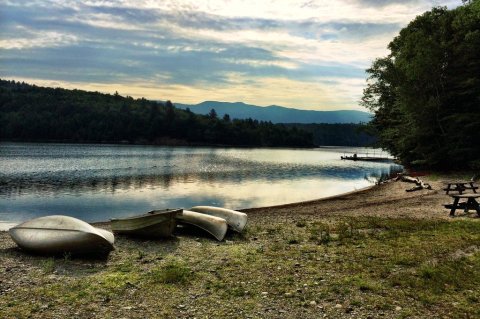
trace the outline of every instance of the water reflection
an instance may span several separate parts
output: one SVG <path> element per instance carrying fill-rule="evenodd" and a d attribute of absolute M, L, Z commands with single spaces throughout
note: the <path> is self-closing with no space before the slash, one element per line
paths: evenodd
<path fill-rule="evenodd" d="M 286 149 L 257 149 L 177 148 L 160 147 L 50 144 L 0 144 L 0 220 L 22 220 L 41 215 L 58 213 L 71 215 L 91 221 L 100 220 L 142 212 L 150 209 L 172 207 L 188 207 L 201 204 L 218 205 L 239 208 L 287 203 L 334 195 L 370 185 L 402 167 L 394 164 L 350 162 L 338 159 L 345 149 L 298 150 Z"/>
<path fill-rule="evenodd" d="M 346 168 L 342 169 L 326 168 L 320 170 L 316 167 L 304 167 L 286 168 L 279 166 L 273 165 L 269 167 L 258 166 L 254 169 L 246 169 L 235 171 L 206 171 L 194 173 L 175 173 L 167 172 L 163 173 L 153 171 L 149 174 L 144 173 L 118 174 L 99 176 L 76 172 L 48 174 L 36 174 L 13 177 L 0 176 L 0 196 L 8 198 L 33 193 L 49 195 L 59 193 L 77 194 L 87 191 L 115 192 L 121 190 L 148 188 L 158 188 L 167 189 L 178 184 L 201 183 L 205 184 L 226 183 L 241 183 L 254 179 L 258 181 L 269 181 L 273 183 L 287 179 L 294 179 L 312 177 L 323 179 L 334 178 L 339 181 L 357 179 L 364 179 L 374 183 L 397 170 L 397 166 L 387 166 L 382 169 L 366 173 L 361 169 Z"/>

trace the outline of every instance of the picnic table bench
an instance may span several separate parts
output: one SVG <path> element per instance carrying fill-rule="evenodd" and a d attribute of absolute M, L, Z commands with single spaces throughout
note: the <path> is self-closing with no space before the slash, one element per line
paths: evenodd
<path fill-rule="evenodd" d="M 475 191 L 479 188 L 476 186 L 474 186 L 474 182 L 472 181 L 448 181 L 450 182 L 446 182 L 447 186 L 444 190 L 444 192 L 445 190 L 447 195 L 449 195 L 449 192 L 457 192 L 461 195 L 464 191 L 471 189 L 474 193 L 478 193 Z"/>
<path fill-rule="evenodd" d="M 455 210 L 458 209 L 462 209 L 466 212 L 468 212 L 468 210 L 476 210 L 477 213 L 480 217 L 480 206 L 476 199 L 480 198 L 480 194 L 452 194 L 454 195 L 450 195 L 454 200 L 453 204 L 448 204 L 444 205 L 446 209 L 451 209 L 450 213 L 450 217 L 455 215 Z M 466 199 L 466 201 L 464 201 L 460 202 L 461 199 Z"/>

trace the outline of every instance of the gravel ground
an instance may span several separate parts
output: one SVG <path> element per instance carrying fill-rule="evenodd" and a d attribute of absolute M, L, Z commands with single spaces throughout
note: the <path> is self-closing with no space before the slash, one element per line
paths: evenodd
<path fill-rule="evenodd" d="M 358 266 L 369 263 L 382 254 L 376 231 L 373 238 L 360 236 L 358 240 L 339 241 L 323 245 L 312 241 L 312 235 L 320 225 L 371 217 L 385 219 L 445 223 L 465 220 L 468 224 L 479 220 L 475 214 L 460 213 L 458 217 L 450 218 L 443 206 L 451 200 L 443 191 L 443 179 L 424 178 L 432 186 L 432 190 L 406 192 L 413 184 L 392 181 L 363 190 L 326 199 L 271 207 L 244 209 L 249 218 L 246 234 L 229 234 L 224 242 L 219 243 L 200 233 L 179 232 L 175 239 L 164 241 L 133 240 L 119 235 L 116 239 L 115 250 L 103 260 L 92 260 L 31 256 L 17 248 L 6 232 L 0 232 L 0 318 L 257 318 L 358 318 L 455 317 L 464 310 L 467 318 L 476 312 L 468 308 L 450 314 L 456 303 L 462 305 L 464 299 L 451 301 L 453 305 L 438 302 L 430 300 L 427 308 L 415 297 L 418 292 L 407 293 L 398 298 L 396 290 L 385 284 L 388 275 L 380 274 L 384 260 L 367 273 Z M 478 255 L 478 238 L 473 232 L 464 248 L 456 242 L 455 254 L 469 256 Z M 175 270 L 173 283 L 164 280 L 164 270 L 169 267 Z M 477 303 L 480 291 L 467 289 L 465 294 L 475 294 L 465 299 Z M 405 261 L 405 271 L 413 273 L 417 272 Z M 407 258 L 414 258 L 416 249 L 424 249 L 420 247 L 411 247 L 413 253 Z M 109 223 L 100 223 L 95 226 L 109 229 Z M 369 245 L 377 245 L 374 252 L 369 251 Z M 392 274 L 402 267 L 394 265 Z M 427 244 L 425 255 L 433 244 Z"/>

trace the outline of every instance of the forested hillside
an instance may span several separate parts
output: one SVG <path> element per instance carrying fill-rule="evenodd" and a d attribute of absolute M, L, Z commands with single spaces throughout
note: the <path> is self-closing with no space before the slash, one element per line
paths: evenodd
<path fill-rule="evenodd" d="M 364 91 L 363 104 L 375 113 L 374 118 L 370 124 L 378 133 L 380 144 L 408 165 L 419 165 L 429 167 L 455 169 L 480 168 L 480 0 L 471 0 L 455 9 L 435 8 L 412 21 L 389 45 L 390 54 L 386 57 L 377 59 L 367 71 L 369 75 L 369 84 Z"/>
<path fill-rule="evenodd" d="M 318 110 L 304 110 L 273 105 L 264 107 L 248 104 L 241 102 L 232 103 L 228 102 L 209 101 L 205 101 L 201 103 L 192 105 L 175 103 L 175 107 L 183 109 L 189 108 L 193 112 L 197 114 L 207 114 L 212 108 L 216 110 L 217 114 L 221 117 L 226 114 L 229 114 L 231 118 L 244 119 L 250 118 L 262 121 L 270 121 L 273 123 L 300 123 L 304 124 L 317 123 L 327 123 L 331 124 L 338 123 L 368 123 L 371 119 L 371 114 L 366 112 L 351 110 L 320 111 Z"/>
<path fill-rule="evenodd" d="M 129 97 L 76 90 L 69 90 L 58 88 L 45 88 L 13 81 L 0 80 L 0 138 L 4 140 L 25 141 L 111 142 L 196 145 L 279 146 L 302 147 L 312 146 L 312 134 L 295 128 L 288 128 L 282 125 L 248 119 L 244 120 L 231 120 L 227 115 L 220 119 L 213 110 L 209 115 L 197 115 L 187 110 L 176 109 L 171 102 L 163 103 Z"/>
<path fill-rule="evenodd" d="M 320 146 L 374 146 L 377 141 L 376 137 L 369 134 L 365 131 L 365 124 L 285 124 L 289 127 L 294 127 L 312 133 L 314 144 Z"/>

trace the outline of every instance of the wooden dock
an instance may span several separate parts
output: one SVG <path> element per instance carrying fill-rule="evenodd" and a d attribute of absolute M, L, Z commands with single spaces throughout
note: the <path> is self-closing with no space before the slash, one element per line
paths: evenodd
<path fill-rule="evenodd" d="M 361 156 L 356 156 L 355 154 L 352 156 L 341 156 L 341 159 L 344 160 L 362 161 L 377 162 L 392 162 L 395 160 L 392 158 L 385 157 L 381 157 Z"/>

